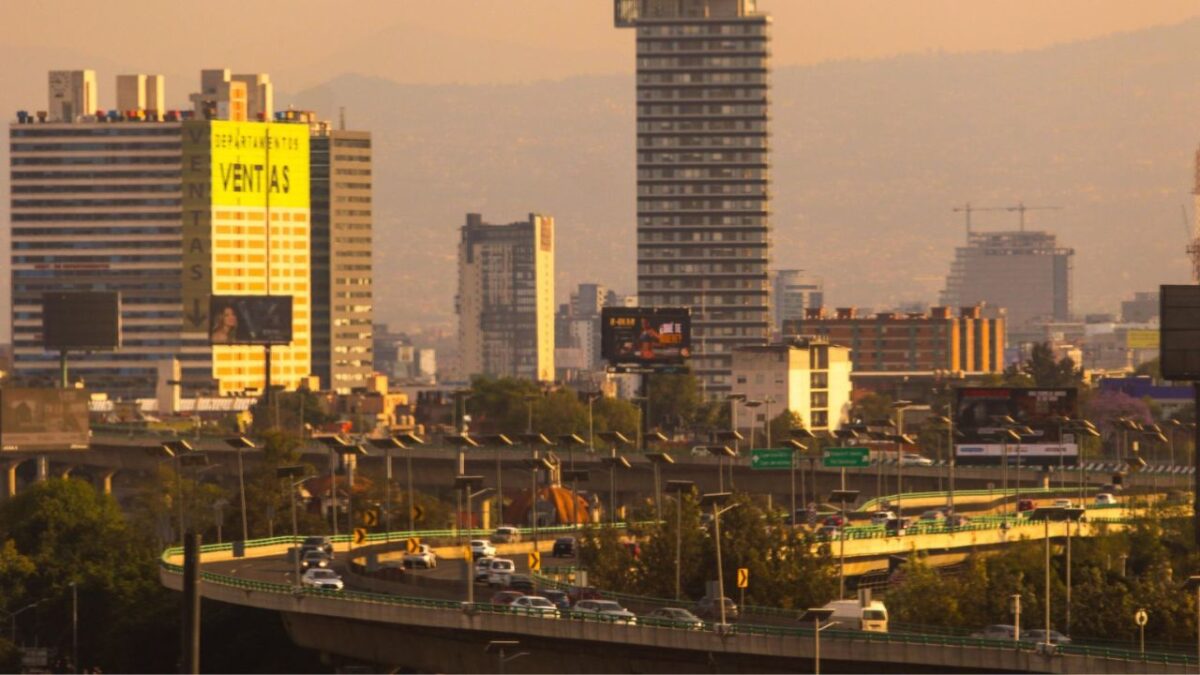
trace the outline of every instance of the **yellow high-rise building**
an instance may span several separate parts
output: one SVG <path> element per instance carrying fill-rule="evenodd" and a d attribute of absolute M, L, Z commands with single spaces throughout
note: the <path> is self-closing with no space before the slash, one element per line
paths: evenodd
<path fill-rule="evenodd" d="M 277 295 L 293 297 L 292 344 L 272 347 L 271 380 L 274 385 L 292 389 L 311 372 L 311 348 L 309 130 L 306 124 L 206 120 L 184 122 L 182 132 L 183 177 L 182 213 L 184 337 L 208 333 L 214 318 L 207 315 L 211 295 Z M 264 348 L 260 346 L 212 346 L 212 373 L 221 393 L 260 390 L 265 386 Z"/>

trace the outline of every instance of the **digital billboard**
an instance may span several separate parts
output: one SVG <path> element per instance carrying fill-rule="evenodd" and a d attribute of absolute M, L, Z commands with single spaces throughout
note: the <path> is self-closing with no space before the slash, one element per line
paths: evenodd
<path fill-rule="evenodd" d="M 210 300 L 209 315 L 212 319 L 209 328 L 210 343 L 214 345 L 289 345 L 292 340 L 292 297 L 281 295 L 257 295 L 235 296 L 213 295 Z"/>
<path fill-rule="evenodd" d="M 1160 290 L 1160 368 L 1164 378 L 1175 381 L 1200 381 L 1200 285 L 1161 285 Z"/>
<path fill-rule="evenodd" d="M 686 308 L 625 308 L 607 307 L 602 309 L 601 324 L 601 349 L 603 358 L 607 360 L 614 370 L 629 372 L 641 369 L 656 370 L 681 366 L 690 355 L 691 345 L 691 323 L 690 310 Z"/>
<path fill-rule="evenodd" d="M 88 292 L 45 292 L 42 298 L 42 331 L 44 348 L 51 351 L 108 350 L 119 347 L 121 336 L 120 301 L 119 293 L 107 291 Z"/>
<path fill-rule="evenodd" d="M 1001 388 L 968 387 L 956 389 L 954 417 L 955 428 L 960 434 L 955 447 L 956 461 L 960 464 L 1002 464 L 1006 455 L 1010 464 L 1032 465 L 1074 466 L 1078 458 L 1078 443 L 1074 433 L 1063 428 L 1062 417 L 1075 418 L 1077 414 L 1077 391 L 1073 388 Z M 1004 429 L 1015 427 L 1021 438 L 1019 444 L 1014 438 L 1006 444 L 1000 435 Z"/>
<path fill-rule="evenodd" d="M 5 388 L 0 390 L 0 449 L 7 452 L 20 452 L 60 450 L 86 450 L 89 445 L 88 391 L 80 389 L 45 389 Z"/>

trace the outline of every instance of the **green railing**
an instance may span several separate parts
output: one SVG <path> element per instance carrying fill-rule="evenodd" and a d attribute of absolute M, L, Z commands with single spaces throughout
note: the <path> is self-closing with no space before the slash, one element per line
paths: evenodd
<path fill-rule="evenodd" d="M 1065 487 L 1045 488 L 1023 488 L 1019 490 L 1010 487 L 1007 492 L 1003 489 L 992 489 L 954 490 L 955 498 L 986 496 L 1002 499 L 1020 494 L 1043 497 L 1058 494 L 1069 496 L 1079 496 L 1079 487 Z M 948 501 L 949 491 L 927 491 L 925 492 L 910 492 L 897 495 L 884 495 L 870 499 L 858 507 L 859 512 L 880 510 L 880 505 L 885 501 L 891 504 L 895 504 L 898 498 L 902 506 L 905 500 L 914 499 L 943 498 Z M 1085 486 L 1085 492 L 1096 492 L 1098 488 Z"/>
<path fill-rule="evenodd" d="M 356 602 L 425 609 L 501 614 L 546 618 L 541 611 L 508 606 L 479 603 L 469 606 L 462 602 L 350 590 L 343 591 L 298 587 L 289 584 L 248 579 L 202 571 L 202 579 L 207 583 L 256 592 L 295 596 L 316 597 L 346 602 Z M 939 634 L 883 633 L 830 629 L 822 632 L 828 638 L 871 643 L 919 644 L 928 646 L 1034 650 L 1039 646 L 1032 643 Z M 1116 660 L 1165 664 L 1191 665 L 1197 661 L 1194 657 L 1179 653 L 1150 651 L 1143 653 L 1135 651 L 1083 645 L 1069 645 L 1056 648 L 1062 653 Z M 775 626 L 740 623 L 728 629 L 737 633 L 780 637 L 811 638 L 814 630 L 804 626 Z M 564 619 L 605 623 L 622 623 L 623 619 L 597 614 L 567 610 L 556 615 Z M 693 623 L 638 617 L 638 626 L 682 630 L 697 630 Z M 605 597 L 652 606 L 667 606 L 675 603 L 670 600 L 616 593 L 601 592 Z M 247 541 L 246 549 L 299 543 L 303 538 L 286 536 Z M 169 562 L 168 558 L 181 553 L 180 546 L 165 549 L 160 559 L 160 568 L 169 573 L 182 574 L 182 566 Z M 788 609 L 746 607 L 746 614 L 791 617 Z M 230 550 L 230 543 L 202 545 L 202 553 Z M 438 531 L 392 533 L 398 540 L 402 534 L 435 538 Z M 559 587 L 567 585 L 538 575 L 544 584 Z M 706 622 L 702 629 L 709 630 L 715 626 Z"/>

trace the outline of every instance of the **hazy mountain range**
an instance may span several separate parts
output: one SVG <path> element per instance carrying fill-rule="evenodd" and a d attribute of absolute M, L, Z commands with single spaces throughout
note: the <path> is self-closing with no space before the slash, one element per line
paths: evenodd
<path fill-rule="evenodd" d="M 1079 311 L 1116 311 L 1120 300 L 1134 291 L 1189 279 L 1180 204 L 1191 206 L 1193 154 L 1200 136 L 1200 19 L 1175 25 L 1017 54 L 922 55 L 777 69 L 773 74 L 774 266 L 807 268 L 826 278 L 828 304 L 880 307 L 915 301 L 935 302 L 954 251 L 964 238 L 962 217 L 950 208 L 969 200 L 977 206 L 1058 205 L 1064 210 L 1029 212 L 1029 228 L 1050 229 L 1075 251 L 1075 298 Z M 634 206 L 634 81 L 632 75 L 579 77 L 524 85 L 422 86 L 346 74 L 319 87 L 276 98 L 334 119 L 343 106 L 349 128 L 370 129 L 375 137 L 377 317 L 399 327 L 453 323 L 457 231 L 471 210 L 493 223 L 519 220 L 533 210 L 557 217 L 557 292 L 562 301 L 577 282 L 598 281 L 625 292 L 635 291 Z M 1016 214 L 983 212 L 974 218 L 980 229 L 1015 229 Z"/>

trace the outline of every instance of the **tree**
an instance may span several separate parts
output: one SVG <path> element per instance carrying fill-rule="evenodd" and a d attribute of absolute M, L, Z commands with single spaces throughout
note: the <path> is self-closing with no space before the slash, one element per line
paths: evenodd
<path fill-rule="evenodd" d="M 250 409 L 252 415 L 254 431 L 259 434 L 265 434 L 273 431 L 287 430 L 301 436 L 306 425 L 316 428 L 337 421 L 339 416 L 329 411 L 321 398 L 311 391 L 304 389 L 289 392 L 278 388 L 272 392 L 270 409 L 267 408 L 266 396 L 260 397 Z"/>
<path fill-rule="evenodd" d="M 874 392 L 869 392 L 852 405 L 851 418 L 868 424 L 890 420 L 892 416 L 891 406 L 893 399 L 890 395 Z"/>
<path fill-rule="evenodd" d="M 690 373 L 680 374 L 656 374 L 649 377 L 648 388 L 649 426 L 672 433 L 695 426 L 699 423 L 706 422 L 705 418 L 711 409 L 705 404 L 701 391 L 699 378 Z"/>
<path fill-rule="evenodd" d="M 1021 363 L 1010 366 L 1005 371 L 1006 384 L 1010 386 L 1066 387 L 1079 387 L 1082 383 L 1082 370 L 1078 368 L 1069 356 L 1055 361 L 1053 349 L 1048 342 L 1034 344 L 1028 359 Z"/>
<path fill-rule="evenodd" d="M 778 447 L 781 442 L 790 438 L 789 432 L 793 429 L 798 429 L 803 428 L 803 420 L 798 414 L 789 409 L 785 409 L 770 421 L 769 425 L 770 431 L 770 438 L 773 445 Z"/>

